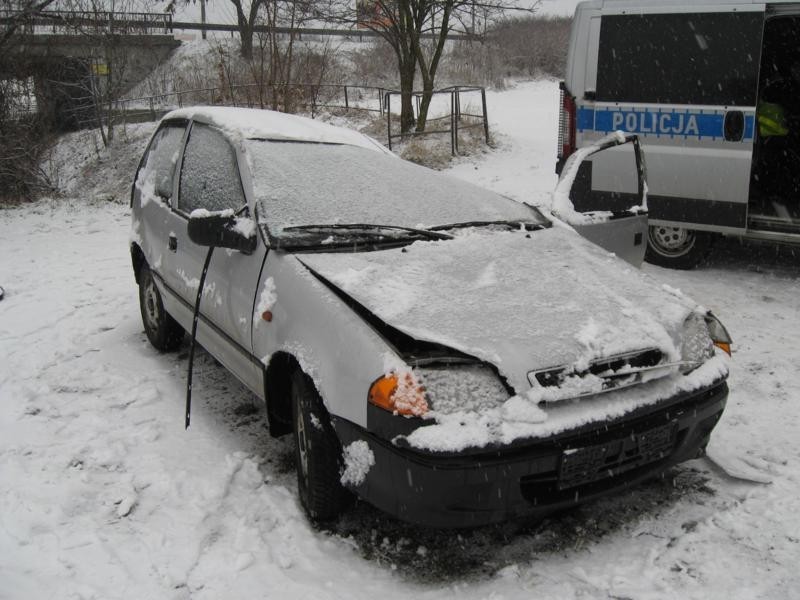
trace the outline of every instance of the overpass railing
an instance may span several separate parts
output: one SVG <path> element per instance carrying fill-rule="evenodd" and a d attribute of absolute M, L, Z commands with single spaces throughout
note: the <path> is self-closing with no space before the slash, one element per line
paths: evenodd
<path fill-rule="evenodd" d="M 122 12 L 104 11 L 44 11 L 31 15 L 18 10 L 0 9 L 0 24 L 7 24 L 13 21 L 19 23 L 19 32 L 30 34 L 38 33 L 69 34 L 104 33 L 127 34 L 171 34 L 173 30 L 173 17 L 171 13 Z"/>

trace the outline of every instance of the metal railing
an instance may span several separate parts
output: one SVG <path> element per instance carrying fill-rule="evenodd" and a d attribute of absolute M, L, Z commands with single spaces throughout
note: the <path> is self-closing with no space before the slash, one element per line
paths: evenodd
<path fill-rule="evenodd" d="M 44 11 L 31 15 L 26 15 L 23 11 L 3 9 L 0 12 L 0 24 L 7 24 L 13 21 L 20 21 L 19 32 L 29 34 L 39 33 L 66 34 L 105 33 L 126 34 L 151 34 L 156 33 L 171 34 L 173 30 L 172 13 L 119 12 L 105 11 Z"/>
<path fill-rule="evenodd" d="M 399 91 L 388 91 L 385 95 L 385 105 L 384 109 L 387 117 L 387 130 L 388 146 L 391 151 L 393 139 L 440 134 L 450 134 L 451 152 L 454 157 L 459 153 L 459 130 L 478 128 L 483 128 L 486 144 L 490 142 L 485 88 L 476 86 L 452 86 L 431 92 L 434 96 L 446 94 L 450 96 L 450 113 L 440 117 L 428 118 L 426 123 L 440 128 L 439 123 L 445 120 L 449 121 L 449 128 L 427 129 L 425 131 L 393 132 L 392 127 L 391 97 L 400 95 Z M 481 100 L 481 114 L 473 114 L 462 111 L 462 95 L 479 93 Z M 413 92 L 414 104 L 416 109 L 415 118 L 419 115 L 423 92 Z"/>
<path fill-rule="evenodd" d="M 170 110 L 188 105 L 230 106 L 267 109 L 291 107 L 310 110 L 313 118 L 321 108 L 384 113 L 382 101 L 386 88 L 343 84 L 288 83 L 258 83 L 189 89 L 114 101 L 114 113 L 124 120 L 156 120 Z"/>
<path fill-rule="evenodd" d="M 223 32 L 235 33 L 239 31 L 239 25 L 231 23 L 199 23 L 180 21 L 174 21 L 172 13 L 120 12 L 104 11 L 67 11 L 47 10 L 31 15 L 18 10 L 0 9 L 0 25 L 8 24 L 13 20 L 21 20 L 20 33 L 47 33 L 78 34 L 85 33 L 150 34 L 156 33 L 171 34 L 176 30 Z M 331 36 L 362 39 L 382 37 L 380 32 L 362 28 L 298 27 L 271 25 L 257 23 L 253 25 L 253 33 L 275 33 L 284 35 L 309 36 Z M 481 36 L 467 32 L 461 33 L 448 33 L 448 40 L 480 40 Z M 433 33 L 422 33 L 421 39 L 438 39 L 438 35 Z"/>

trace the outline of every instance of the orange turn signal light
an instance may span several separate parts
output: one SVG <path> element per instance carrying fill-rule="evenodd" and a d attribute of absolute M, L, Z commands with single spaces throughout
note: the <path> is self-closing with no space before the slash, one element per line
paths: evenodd
<path fill-rule="evenodd" d="M 722 350 L 730 356 L 731 356 L 731 347 L 730 343 L 718 341 L 714 341 L 714 345 Z"/>
<path fill-rule="evenodd" d="M 382 376 L 371 385 L 368 397 L 370 403 L 395 414 L 410 416 L 421 416 L 428 412 L 429 408 L 425 395 L 425 389 L 417 380 L 410 371 L 402 374 L 392 373 Z"/>

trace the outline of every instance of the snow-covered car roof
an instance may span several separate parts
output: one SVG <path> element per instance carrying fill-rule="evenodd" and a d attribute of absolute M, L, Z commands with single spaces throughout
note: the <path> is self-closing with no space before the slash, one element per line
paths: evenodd
<path fill-rule="evenodd" d="M 310 142 L 350 145 L 382 152 L 389 153 L 381 144 L 371 138 L 356 131 L 331 125 L 304 117 L 267 110 L 230 107 L 213 107 L 200 106 L 177 109 L 167 114 L 163 119 L 192 119 L 221 128 L 231 139 L 263 139 Z"/>

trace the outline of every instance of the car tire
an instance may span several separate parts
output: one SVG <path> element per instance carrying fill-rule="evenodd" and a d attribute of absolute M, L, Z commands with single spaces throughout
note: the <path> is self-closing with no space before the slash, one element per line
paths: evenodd
<path fill-rule="evenodd" d="M 328 521 L 337 517 L 344 509 L 351 496 L 340 482 L 340 475 L 343 464 L 341 446 L 331 425 L 330 420 L 312 380 L 298 368 L 292 375 L 292 409 L 294 442 L 299 496 L 302 506 L 312 521 Z"/>
<path fill-rule="evenodd" d="M 139 276 L 139 298 L 141 315 L 146 334 L 150 342 L 158 351 L 165 352 L 175 350 L 180 346 L 184 336 L 184 330 L 164 308 L 161 296 L 149 267 L 145 264 L 141 268 Z"/>
<path fill-rule="evenodd" d="M 657 225 L 651 225 L 648 229 L 648 240 L 645 259 L 648 263 L 663 267 L 684 270 L 693 269 L 706 259 L 713 245 L 714 237 L 711 233 L 698 231 L 690 229 Z"/>

